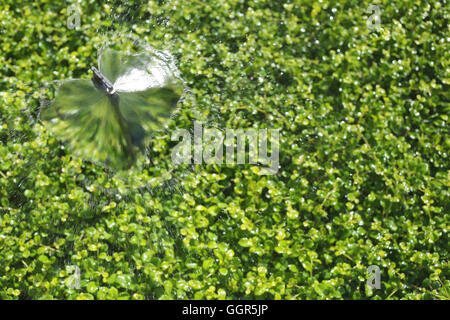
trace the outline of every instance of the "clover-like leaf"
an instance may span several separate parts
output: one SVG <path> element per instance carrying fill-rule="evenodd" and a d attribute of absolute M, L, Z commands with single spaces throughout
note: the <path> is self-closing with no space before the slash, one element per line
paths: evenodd
<path fill-rule="evenodd" d="M 126 54 L 107 48 L 99 58 L 99 70 L 92 68 L 94 73 L 91 80 L 85 80 L 79 79 L 62 81 L 57 90 L 55 99 L 48 109 L 43 111 L 42 118 L 54 133 L 69 144 L 75 153 L 87 159 L 104 163 L 116 169 L 125 169 L 130 167 L 136 159 L 137 152 L 144 147 L 146 142 L 153 132 L 162 129 L 174 110 L 183 90 L 183 85 L 168 57 L 160 52 L 143 52 L 136 54 Z"/>

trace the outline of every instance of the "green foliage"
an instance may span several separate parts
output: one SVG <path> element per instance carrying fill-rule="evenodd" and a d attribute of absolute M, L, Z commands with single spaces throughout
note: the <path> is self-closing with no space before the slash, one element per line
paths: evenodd
<path fill-rule="evenodd" d="M 384 1 L 381 5 L 381 25 L 377 31 L 367 27 L 369 1 L 266 1 L 262 0 L 198 1 L 129 1 L 125 2 L 82 1 L 80 29 L 67 29 L 68 11 L 65 2 L 2 0 L 0 10 L 0 250 L 0 298 L 5 299 L 381 299 L 449 299 L 449 172 L 448 91 L 449 80 L 448 7 L 446 1 Z M 178 58 L 178 67 L 194 98 L 180 102 L 180 114 L 170 122 L 169 129 L 191 128 L 196 110 L 207 122 L 219 128 L 280 128 L 280 169 L 276 175 L 260 176 L 253 165 L 204 165 L 172 167 L 170 130 L 158 133 L 148 149 L 148 159 L 124 175 L 106 170 L 101 165 L 82 160 L 39 121 L 40 98 L 53 98 L 52 88 L 44 85 L 54 80 L 88 77 L 90 65 L 96 65 L 98 48 L 107 41 L 122 48 L 117 38 L 131 35 L 156 48 L 168 50 Z M 381 270 L 381 289 L 368 289 L 366 268 L 377 264 Z M 81 270 L 80 288 L 69 288 L 76 265 Z"/>
<path fill-rule="evenodd" d="M 64 80 L 58 88 L 56 96 L 50 106 L 41 110 L 42 115 L 41 119 L 47 121 L 47 126 L 59 137 L 64 141 L 68 141 L 71 148 L 85 159 L 106 163 L 116 169 L 128 169 L 134 162 L 138 148 L 148 144 L 148 137 L 156 131 L 161 130 L 173 111 L 183 92 L 181 81 L 175 78 L 166 62 L 157 56 L 144 53 L 126 55 L 114 50 L 105 49 L 99 60 L 99 70 L 111 83 L 117 92 L 112 95 L 108 95 L 94 85 L 93 81 L 86 79 Z M 146 77 L 139 74 L 140 78 L 136 79 L 135 70 L 145 72 Z M 159 70 L 158 74 L 154 75 L 150 73 L 152 69 Z"/>

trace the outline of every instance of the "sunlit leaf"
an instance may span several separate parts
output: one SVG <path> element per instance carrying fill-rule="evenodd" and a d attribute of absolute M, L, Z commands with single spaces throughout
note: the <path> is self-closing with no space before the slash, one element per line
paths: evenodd
<path fill-rule="evenodd" d="M 143 148 L 153 132 L 162 129 L 174 110 L 183 90 L 182 82 L 178 79 L 173 68 L 162 54 L 152 54 L 144 52 L 134 55 L 121 53 L 107 48 L 99 58 L 99 66 L 101 74 L 113 85 L 112 93 L 92 80 L 68 80 L 62 81 L 56 93 L 56 97 L 50 107 L 43 111 L 42 119 L 47 122 L 51 130 L 62 139 L 68 142 L 74 152 L 86 159 L 101 162 L 117 169 L 127 169 L 135 160 L 138 150 Z"/>

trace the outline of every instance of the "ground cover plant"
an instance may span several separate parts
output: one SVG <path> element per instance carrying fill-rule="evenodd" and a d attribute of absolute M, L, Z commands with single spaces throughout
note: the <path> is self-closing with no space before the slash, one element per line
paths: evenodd
<path fill-rule="evenodd" d="M 275 1 L 259 0 L 201 1 L 28 1 L 0 0 L 0 299 L 450 299 L 448 254 L 449 200 L 449 63 L 448 2 L 444 0 L 366 1 Z M 117 49 L 133 49 L 138 41 L 173 54 L 188 91 L 167 128 L 155 134 L 140 162 L 124 173 L 79 158 L 41 122 L 40 111 L 54 95 L 52 81 L 73 78 L 88 78 L 91 65 L 96 65 L 98 48 L 107 43 Z M 248 164 L 173 165 L 171 131 L 181 127 L 191 131 L 195 120 L 220 129 L 265 128 L 280 129 L 279 171 L 273 175 L 259 175 L 260 166 Z M 367 267 L 374 265 L 380 268 L 381 288 L 367 286 Z M 372 25 L 370 5 L 380 5 L 380 25 Z M 79 274 L 79 284 L 73 281 L 76 269 Z"/>

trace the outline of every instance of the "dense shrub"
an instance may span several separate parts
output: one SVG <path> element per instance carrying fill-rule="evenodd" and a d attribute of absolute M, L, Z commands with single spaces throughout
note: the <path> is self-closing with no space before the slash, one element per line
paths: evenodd
<path fill-rule="evenodd" d="M 166 298 L 225 299 L 343 299 L 449 299 L 449 129 L 448 125 L 449 45 L 447 0 L 382 1 L 380 26 L 376 31 L 367 27 L 369 1 L 269 1 L 265 0 L 187 1 L 83 1 L 80 29 L 67 29 L 68 3 L 48 0 L 34 1 L 3 0 L 0 9 L 0 293 L 1 299 L 162 299 Z M 124 174 L 78 159 L 39 122 L 40 100 L 52 98 L 51 81 L 89 76 L 89 67 L 97 62 L 96 47 L 121 37 L 138 38 L 156 48 L 170 50 L 177 58 L 179 67 L 193 98 L 180 102 L 181 111 L 166 130 L 157 134 L 147 153 L 147 161 Z M 260 176 L 254 165 L 172 165 L 170 128 L 191 128 L 196 117 L 219 128 L 280 128 L 280 169 L 276 175 Z M 381 290 L 366 287 L 367 266 L 378 265 L 381 270 Z M 81 273 L 80 289 L 67 287 L 71 266 L 78 266 Z"/>

